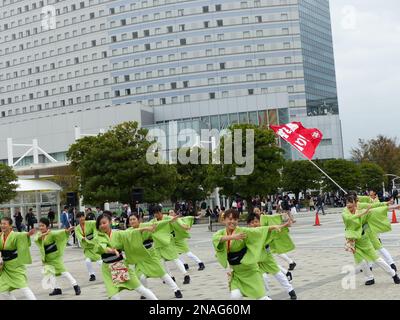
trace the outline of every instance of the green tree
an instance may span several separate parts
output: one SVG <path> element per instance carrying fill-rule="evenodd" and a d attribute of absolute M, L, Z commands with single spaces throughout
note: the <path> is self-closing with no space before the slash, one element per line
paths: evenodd
<path fill-rule="evenodd" d="M 360 164 L 360 186 L 361 190 L 380 190 L 382 187 L 382 183 L 386 181 L 386 177 L 383 175 L 385 174 L 383 169 L 378 165 L 374 163 L 366 162 L 364 162 Z"/>
<path fill-rule="evenodd" d="M 165 164 L 158 164 L 152 165 L 147 161 L 146 154 L 154 141 L 146 141 L 147 129 L 139 127 L 137 122 L 126 122 L 116 126 L 105 133 L 94 137 L 84 137 L 72 145 L 68 151 L 67 155 L 73 169 L 79 177 L 80 185 L 80 191 L 85 203 L 97 204 L 115 201 L 134 204 L 131 195 L 132 187 L 144 188 L 144 201 L 150 203 L 163 201 L 169 199 L 174 189 L 176 178 L 176 167 Z"/>
<path fill-rule="evenodd" d="M 396 139 L 397 138 L 391 138 L 381 135 L 379 135 L 376 139 L 372 139 L 367 141 L 360 139 L 357 148 L 352 149 L 351 154 L 353 160 L 360 163 L 365 161 L 372 162 L 377 164 L 383 169 L 385 173 L 390 174 L 395 174 L 400 175 L 400 147 Z"/>
<path fill-rule="evenodd" d="M 319 189 L 322 176 L 320 171 L 308 161 L 304 161 L 286 161 L 283 168 L 282 173 L 282 187 L 287 191 L 292 191 L 295 195 L 298 200 L 299 193 L 302 192 L 305 194 L 307 189 Z"/>
<path fill-rule="evenodd" d="M 178 152 L 186 154 L 187 157 L 192 156 L 197 160 L 197 164 L 192 162 L 185 164 L 178 162 L 176 166 L 177 174 L 176 186 L 171 199 L 173 201 L 181 200 L 190 201 L 195 205 L 197 201 L 203 200 L 207 198 L 216 186 L 215 180 L 211 178 L 212 172 L 211 164 L 204 164 L 201 160 L 201 154 L 202 150 L 198 148 L 181 148 Z"/>
<path fill-rule="evenodd" d="M 246 130 L 252 130 L 254 133 L 254 141 L 249 141 L 249 146 L 254 149 L 254 169 L 251 174 L 243 175 L 238 175 L 236 169 L 244 166 L 236 162 L 234 157 L 232 164 L 228 163 L 224 163 L 224 149 L 231 146 L 233 153 L 236 147 L 238 152 L 241 150 L 235 146 L 235 138 L 230 141 L 221 140 L 220 150 L 221 156 L 221 165 L 213 165 L 213 171 L 212 175 L 216 181 L 218 186 L 221 187 L 220 193 L 226 196 L 239 196 L 247 201 L 248 206 L 251 210 L 251 200 L 253 196 L 275 193 L 279 186 L 280 178 L 280 170 L 284 162 L 283 151 L 277 144 L 277 139 L 273 131 L 271 130 L 248 124 L 238 124 L 230 127 L 228 130 L 232 135 L 235 129 L 242 130 L 242 156 L 246 155 L 247 150 L 246 145 Z"/>
<path fill-rule="evenodd" d="M 351 161 L 340 159 L 334 160 L 328 160 L 321 163 L 323 170 L 346 191 L 350 190 L 354 190 L 358 189 L 360 180 L 360 170 L 359 166 L 355 163 Z M 323 183 L 325 191 L 338 191 L 339 189 L 335 184 L 324 175 L 323 176 Z"/>
<path fill-rule="evenodd" d="M 17 194 L 16 190 L 17 188 L 17 177 L 15 173 L 12 168 L 4 164 L 0 164 L 0 203 L 5 203 L 15 198 Z"/>

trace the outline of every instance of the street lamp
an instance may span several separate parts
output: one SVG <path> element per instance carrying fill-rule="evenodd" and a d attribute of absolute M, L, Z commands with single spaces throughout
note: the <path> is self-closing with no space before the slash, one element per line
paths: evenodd
<path fill-rule="evenodd" d="M 393 174 L 385 174 L 385 176 L 391 177 L 395 177 L 394 178 L 392 181 L 392 192 L 395 188 L 395 180 L 400 179 L 400 176 Z M 383 184 L 383 194 L 385 194 L 385 190 L 384 181 Z"/>

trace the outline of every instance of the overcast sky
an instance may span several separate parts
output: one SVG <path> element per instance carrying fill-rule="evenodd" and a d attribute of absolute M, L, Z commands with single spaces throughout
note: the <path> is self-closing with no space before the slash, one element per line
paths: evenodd
<path fill-rule="evenodd" d="M 400 18 L 400 0 L 330 0 L 333 34 L 338 89 L 339 103 L 343 130 L 345 157 L 349 157 L 349 152 L 352 147 L 356 146 L 358 138 L 369 139 L 381 134 L 400 138 Z"/>

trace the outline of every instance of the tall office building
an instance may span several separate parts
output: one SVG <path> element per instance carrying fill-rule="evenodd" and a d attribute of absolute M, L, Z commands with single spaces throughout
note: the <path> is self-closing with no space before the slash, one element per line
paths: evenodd
<path fill-rule="evenodd" d="M 26 143 L 36 137 L 41 147 L 58 160 L 65 161 L 65 152 L 74 140 L 74 126 L 79 127 L 83 132 L 94 133 L 123 121 L 134 120 L 145 126 L 158 125 L 163 126 L 170 121 L 178 121 L 179 128 L 193 124 L 220 129 L 235 123 L 274 124 L 301 120 L 305 126 L 321 128 L 325 136 L 315 157 L 322 158 L 342 158 L 343 151 L 337 95 L 329 7 L 328 0 L 75 0 L 0 0 L 0 159 L 7 159 L 6 138 L 11 137 L 14 143 Z M 297 158 L 285 145 L 288 157 Z M 31 159 L 27 158 L 19 164 L 28 164 Z M 24 152 L 14 151 L 15 158 Z"/>

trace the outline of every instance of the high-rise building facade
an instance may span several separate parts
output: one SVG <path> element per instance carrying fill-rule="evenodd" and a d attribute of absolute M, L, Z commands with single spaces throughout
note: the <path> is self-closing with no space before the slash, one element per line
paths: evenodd
<path fill-rule="evenodd" d="M 307 126 L 320 128 L 325 136 L 316 158 L 342 158 L 343 154 L 328 0 L 95 0 L 0 0 L 0 159 L 6 159 L 6 137 L 22 144 L 34 137 L 53 156 L 62 160 L 69 145 L 74 139 L 74 126 L 91 133 L 128 120 L 137 120 L 144 126 L 178 120 L 184 123 L 200 121 L 210 127 L 220 129 L 234 123 L 274 124 L 300 120 Z M 288 157 L 297 158 L 285 145 Z"/>

